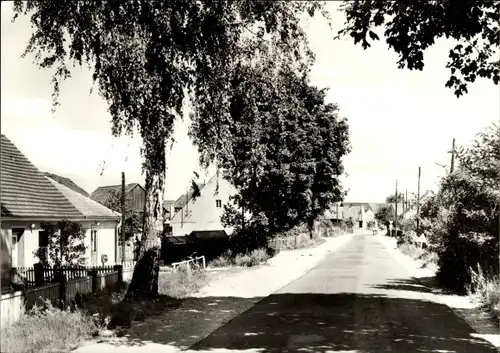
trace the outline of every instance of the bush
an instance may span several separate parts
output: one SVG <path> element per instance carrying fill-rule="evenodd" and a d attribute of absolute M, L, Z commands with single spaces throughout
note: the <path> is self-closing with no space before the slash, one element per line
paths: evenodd
<path fill-rule="evenodd" d="M 498 190 L 498 182 L 500 174 L 500 131 L 499 126 L 494 126 L 480 135 L 471 147 L 465 150 L 461 148 L 457 151 L 457 169 L 441 180 L 439 192 L 422 205 L 422 227 L 432 247 L 436 248 L 439 259 L 439 267 L 438 276 L 444 284 L 454 289 L 464 291 L 473 284 L 474 275 L 470 269 L 478 266 L 486 278 L 496 278 L 499 273 L 499 239 L 498 235 L 500 194 Z"/>
<path fill-rule="evenodd" d="M 231 266 L 232 262 L 232 261 L 231 257 L 226 256 L 228 255 L 223 254 L 213 260 L 209 263 L 209 267 L 218 268 L 227 267 Z"/>
<path fill-rule="evenodd" d="M 237 254 L 235 258 L 234 259 L 234 264 L 237 266 L 245 267 L 249 267 L 256 266 L 263 263 L 269 259 L 269 257 L 266 250 L 264 249 L 257 249 L 248 254 Z"/>

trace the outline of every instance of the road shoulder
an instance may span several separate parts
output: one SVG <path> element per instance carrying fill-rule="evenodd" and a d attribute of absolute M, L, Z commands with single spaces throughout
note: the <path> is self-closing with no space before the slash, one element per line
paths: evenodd
<path fill-rule="evenodd" d="M 435 296 L 436 300 L 452 309 L 455 314 L 465 320 L 477 333 L 477 338 L 482 338 L 492 343 L 495 347 L 500 348 L 500 336 L 498 328 L 486 314 L 471 301 L 469 297 L 446 293 L 438 288 L 438 282 L 435 272 L 427 268 L 423 268 L 420 264 L 409 257 L 401 253 L 397 248 L 395 239 L 381 235 L 375 237 L 395 259 L 416 279 L 424 286 L 428 288 Z"/>

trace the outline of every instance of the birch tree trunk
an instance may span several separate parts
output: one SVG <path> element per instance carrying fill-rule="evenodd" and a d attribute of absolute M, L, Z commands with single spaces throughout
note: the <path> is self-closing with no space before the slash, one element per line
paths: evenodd
<path fill-rule="evenodd" d="M 135 266 L 133 276 L 125 300 L 132 300 L 139 297 L 155 297 L 159 295 L 158 290 L 159 261 L 161 253 L 161 235 L 163 228 L 163 199 L 165 183 L 165 169 L 166 165 L 165 156 L 165 144 L 161 140 L 153 149 L 151 145 L 145 148 L 146 180 L 145 187 L 146 191 L 146 195 L 143 224 L 143 233 L 141 241 L 137 263 Z"/>

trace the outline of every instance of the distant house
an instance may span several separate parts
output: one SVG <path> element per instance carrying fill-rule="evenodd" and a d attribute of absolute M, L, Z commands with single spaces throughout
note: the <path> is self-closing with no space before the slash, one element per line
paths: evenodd
<path fill-rule="evenodd" d="M 85 243 L 88 247 L 87 256 L 87 264 L 99 264 L 101 260 L 101 255 L 106 253 L 109 263 L 114 263 L 116 259 L 117 241 L 116 229 L 120 218 L 118 214 L 74 190 L 45 175 L 34 166 L 5 135 L 1 135 L 1 171 L 0 175 L 1 205 L 2 276 L 8 276 L 10 267 L 30 267 L 39 260 L 32 254 L 37 248 L 47 246 L 47 235 L 41 228 L 40 222 L 50 222 L 54 223 L 66 219 L 80 223 L 85 231 L 86 237 Z"/>
<path fill-rule="evenodd" d="M 131 183 L 125 185 L 126 204 L 126 210 L 132 210 L 136 212 L 143 213 L 145 204 L 146 194 L 145 188 L 138 183 Z M 109 186 L 105 186 L 99 187 L 91 193 L 90 197 L 101 204 L 105 204 L 111 195 L 116 192 L 120 195 L 122 186 L 120 185 L 113 185 Z"/>
<path fill-rule="evenodd" d="M 236 189 L 225 179 L 214 176 L 205 185 L 199 185 L 200 196 L 195 199 L 192 196 L 192 192 L 183 195 L 176 201 L 174 213 L 170 221 L 172 229 L 172 236 L 179 237 L 190 235 L 204 238 L 209 237 L 227 236 L 231 234 L 233 229 L 229 227 L 224 227 L 221 222 L 224 206 L 230 202 L 229 197 L 237 193 Z M 217 184 L 218 182 L 218 189 L 216 194 Z"/>
<path fill-rule="evenodd" d="M 126 209 L 131 210 L 138 213 L 142 216 L 144 209 L 146 198 L 146 191 L 144 187 L 138 183 L 130 183 L 125 185 L 126 203 Z M 121 196 L 121 185 L 112 185 L 108 186 L 98 187 L 95 191 L 91 193 L 90 197 L 94 200 L 104 205 L 112 194 L 117 193 Z M 163 206 L 163 217 L 168 220 L 173 212 L 170 212 L 170 204 L 166 204 L 166 200 Z"/>

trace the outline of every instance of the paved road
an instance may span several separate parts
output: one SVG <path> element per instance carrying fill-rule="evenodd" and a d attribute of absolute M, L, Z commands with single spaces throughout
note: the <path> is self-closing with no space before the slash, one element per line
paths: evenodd
<path fill-rule="evenodd" d="M 213 351 L 270 352 L 340 352 L 359 353 L 378 352 L 419 353 L 424 352 L 483 353 L 498 352 L 490 343 L 472 337 L 473 331 L 468 324 L 458 317 L 447 307 L 436 302 L 435 297 L 413 279 L 371 235 L 355 235 L 353 240 L 336 251 L 310 272 L 260 302 L 248 311 L 234 319 L 191 348 L 193 350 Z"/>

